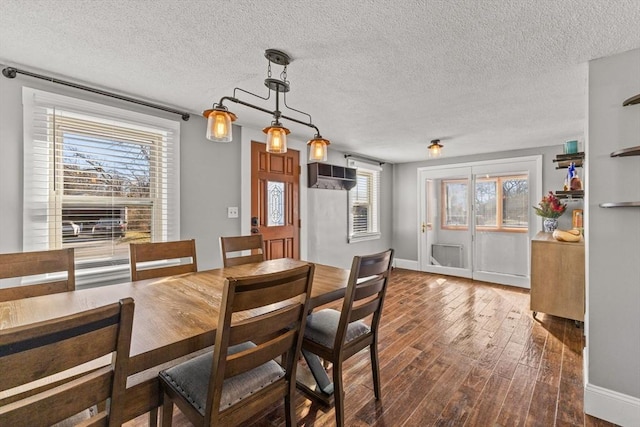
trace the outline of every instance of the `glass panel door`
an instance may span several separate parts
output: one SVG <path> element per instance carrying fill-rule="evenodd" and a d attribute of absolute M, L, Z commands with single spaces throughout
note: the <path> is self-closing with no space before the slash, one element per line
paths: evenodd
<path fill-rule="evenodd" d="M 421 229 L 420 268 L 423 271 L 446 274 L 464 277 L 471 277 L 472 253 L 470 222 L 471 168 L 452 168 L 445 170 L 423 171 L 421 175 L 421 188 L 423 209 Z"/>
<path fill-rule="evenodd" d="M 474 216 L 473 233 L 474 250 L 473 273 L 474 279 L 523 287 L 529 287 L 529 251 L 532 196 L 531 191 L 535 186 L 536 162 L 531 160 L 472 166 L 474 188 L 473 205 Z"/>

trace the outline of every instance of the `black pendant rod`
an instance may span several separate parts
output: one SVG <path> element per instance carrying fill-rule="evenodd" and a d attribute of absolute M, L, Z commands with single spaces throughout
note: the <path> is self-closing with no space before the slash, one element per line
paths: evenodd
<path fill-rule="evenodd" d="M 227 100 L 236 103 L 270 114 L 270 115 L 275 116 L 277 110 L 273 111 L 257 106 L 241 100 L 234 97 L 226 96 L 221 98 L 220 102 L 216 105 L 222 106 L 223 101 Z M 314 125 L 285 115 L 279 114 L 279 118 L 295 122 L 296 123 L 315 129 L 317 135 L 320 135 L 319 129 Z"/>
<path fill-rule="evenodd" d="M 7 67 L 2 70 L 3 75 L 8 78 L 15 78 L 17 74 L 21 74 L 74 88 L 109 97 L 164 111 L 180 115 L 183 121 L 188 121 L 190 117 L 190 113 L 174 109 L 160 105 L 117 94 L 86 86 L 31 72 L 11 67 Z"/>

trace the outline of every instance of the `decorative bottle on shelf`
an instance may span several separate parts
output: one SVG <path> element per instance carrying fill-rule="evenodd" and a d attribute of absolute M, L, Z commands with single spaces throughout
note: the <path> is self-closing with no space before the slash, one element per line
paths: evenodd
<path fill-rule="evenodd" d="M 582 183 L 578 175 L 576 170 L 575 163 L 572 162 L 568 168 L 567 179 L 565 183 L 565 187 L 567 187 L 567 183 L 570 191 L 582 190 Z"/>

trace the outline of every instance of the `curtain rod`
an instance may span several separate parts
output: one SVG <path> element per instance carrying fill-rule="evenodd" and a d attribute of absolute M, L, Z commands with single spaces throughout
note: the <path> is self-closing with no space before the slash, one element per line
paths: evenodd
<path fill-rule="evenodd" d="M 362 156 L 349 154 L 345 154 L 344 157 L 346 159 L 352 157 L 358 159 L 375 163 L 377 163 L 381 166 L 385 164 L 387 162 L 383 162 L 379 160 L 369 158 Z"/>
<path fill-rule="evenodd" d="M 55 83 L 74 88 L 113 98 L 164 111 L 180 115 L 183 121 L 188 121 L 190 117 L 190 113 L 174 109 L 164 106 L 152 103 L 106 91 L 51 77 L 11 67 L 7 67 L 2 70 L 2 74 L 7 78 L 15 78 L 17 74 L 23 74 L 32 77 L 49 81 Z"/>

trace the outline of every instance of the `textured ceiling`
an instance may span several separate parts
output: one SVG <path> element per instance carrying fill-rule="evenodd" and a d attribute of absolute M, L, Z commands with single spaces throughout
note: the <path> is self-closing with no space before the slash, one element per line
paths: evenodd
<path fill-rule="evenodd" d="M 263 1 L 184 1 L 0 0 L 0 63 L 58 75 L 79 82 L 173 106 L 198 114 L 238 87 L 263 95 L 268 91 L 263 84 L 268 69 L 263 50 L 277 47 L 294 57 L 287 74 L 292 86 L 286 100 L 290 106 L 310 113 L 325 138 L 341 150 L 396 163 L 427 159 L 428 140 L 442 138 L 446 157 L 558 144 L 568 139 L 581 138 L 586 130 L 588 61 L 640 47 L 640 0 L 475 0 Z M 261 128 L 270 123 L 270 116 L 230 103 L 241 124 Z M 305 141 L 312 136 L 309 127 L 288 123 L 293 135 Z M 243 99 L 273 110 L 276 103 L 239 95 Z M 306 120 L 292 111 L 282 113 Z M 274 66 L 274 78 L 282 68 Z"/>

